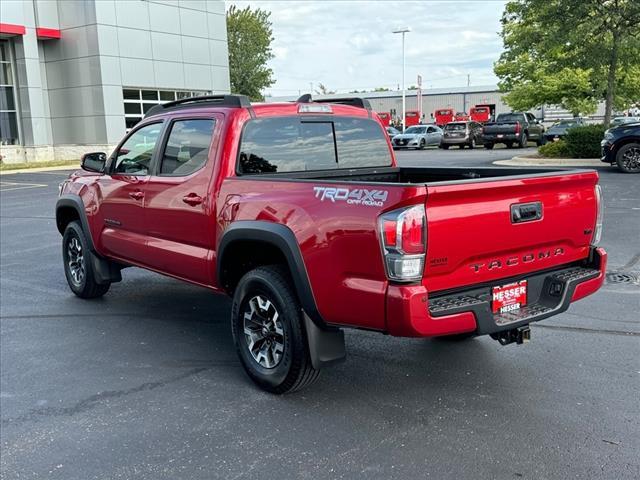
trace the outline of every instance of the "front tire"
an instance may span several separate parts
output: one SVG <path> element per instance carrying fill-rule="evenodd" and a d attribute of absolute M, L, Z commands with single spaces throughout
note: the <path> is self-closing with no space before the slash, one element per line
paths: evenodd
<path fill-rule="evenodd" d="M 476 146 L 476 142 L 475 137 L 472 137 L 470 142 L 469 144 L 469 148 L 473 150 Z"/>
<path fill-rule="evenodd" d="M 494 148 L 494 144 L 492 143 L 485 143 L 484 146 L 484 148 L 488 150 L 492 150 Z"/>
<path fill-rule="evenodd" d="M 629 143 L 620 148 L 616 155 L 616 164 L 621 171 L 625 173 L 640 173 L 640 143 Z"/>
<path fill-rule="evenodd" d="M 81 298 L 88 299 L 101 297 L 109 290 L 111 283 L 99 284 L 95 281 L 95 277 L 91 260 L 91 254 L 86 236 L 79 222 L 73 220 L 67 226 L 64 232 L 62 245 L 62 249 L 65 275 L 69 286 L 73 293 Z"/>
<path fill-rule="evenodd" d="M 445 150 L 448 150 L 449 148 L 449 144 L 441 144 L 440 147 L 441 148 Z"/>
<path fill-rule="evenodd" d="M 320 372 L 312 367 L 305 333 L 303 327 L 302 309 L 292 287 L 286 270 L 279 266 L 258 267 L 244 275 L 237 286 L 233 299 L 231 316 L 232 332 L 237 353 L 244 369 L 251 379 L 262 389 L 272 393 L 280 394 L 300 390 L 316 381 Z"/>
<path fill-rule="evenodd" d="M 419 150 L 424 150 L 424 149 L 426 145 L 426 143 L 424 139 L 422 140 L 421 141 L 419 145 Z"/>

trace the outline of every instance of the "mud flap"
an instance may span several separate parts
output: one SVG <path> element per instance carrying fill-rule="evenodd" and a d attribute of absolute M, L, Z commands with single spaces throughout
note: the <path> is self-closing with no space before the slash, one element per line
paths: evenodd
<path fill-rule="evenodd" d="M 326 366 L 346 360 L 346 352 L 344 338 L 344 332 L 339 329 L 321 329 L 304 313 L 303 313 L 308 345 L 312 366 L 316 369 L 320 369 Z"/>
<path fill-rule="evenodd" d="M 121 281 L 122 279 L 120 266 L 112 262 L 100 257 L 93 252 L 89 252 L 90 257 L 96 283 L 102 285 L 108 283 L 116 283 Z"/>

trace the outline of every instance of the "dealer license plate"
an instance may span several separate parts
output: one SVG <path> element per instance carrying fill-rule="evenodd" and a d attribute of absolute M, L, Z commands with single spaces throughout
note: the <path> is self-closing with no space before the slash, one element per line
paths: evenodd
<path fill-rule="evenodd" d="M 527 301 L 527 280 L 521 280 L 523 281 L 516 282 L 502 286 L 493 287 L 492 292 L 492 307 L 493 313 L 505 313 L 520 309 L 521 307 L 526 305 Z"/>

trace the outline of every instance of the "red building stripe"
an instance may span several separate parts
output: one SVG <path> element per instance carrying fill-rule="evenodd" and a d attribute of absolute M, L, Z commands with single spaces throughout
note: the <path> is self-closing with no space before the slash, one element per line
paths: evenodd
<path fill-rule="evenodd" d="M 58 29 L 45 28 L 38 27 L 36 30 L 37 37 L 40 39 L 57 39 L 61 38 L 61 31 Z"/>
<path fill-rule="evenodd" d="M 24 35 L 26 32 L 25 26 L 21 25 L 12 24 L 4 23 L 0 23 L 0 34 L 7 35 Z"/>

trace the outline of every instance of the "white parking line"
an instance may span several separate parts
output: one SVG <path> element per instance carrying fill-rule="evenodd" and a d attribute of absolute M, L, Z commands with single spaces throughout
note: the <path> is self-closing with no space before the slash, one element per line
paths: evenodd
<path fill-rule="evenodd" d="M 0 181 L 0 192 L 27 189 L 48 187 L 48 184 L 40 184 L 20 182 L 12 182 Z"/>

